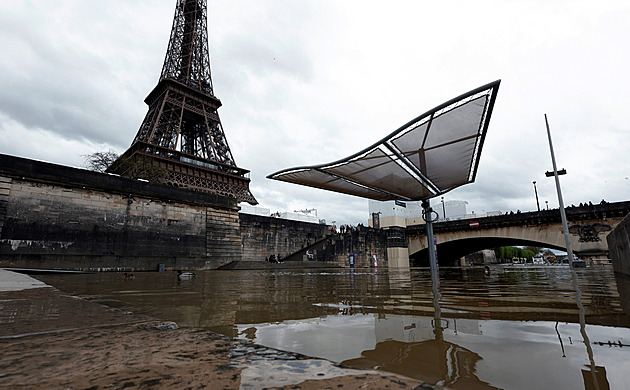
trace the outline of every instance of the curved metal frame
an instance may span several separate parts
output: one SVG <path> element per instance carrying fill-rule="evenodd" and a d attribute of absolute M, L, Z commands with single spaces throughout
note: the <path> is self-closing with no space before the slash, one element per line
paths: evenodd
<path fill-rule="evenodd" d="M 291 182 L 291 180 L 285 180 L 279 177 L 285 174 L 298 171 L 313 170 L 333 176 L 381 193 L 388 196 L 392 199 L 411 200 L 419 200 L 428 199 L 445 193 L 464 184 L 474 182 L 485 137 L 501 80 L 496 80 L 454 98 L 433 108 L 408 122 L 376 143 L 348 157 L 330 163 L 308 166 L 302 166 L 280 170 L 267 176 L 268 179 Z M 408 159 L 397 152 L 390 142 L 393 138 L 407 130 L 411 130 L 425 123 L 419 123 L 424 119 L 433 116 L 440 111 L 473 96 L 488 90 L 489 98 L 480 123 L 483 127 L 479 129 L 474 149 L 471 158 L 472 159 L 468 176 L 468 181 L 459 185 L 443 189 L 435 185 L 416 168 Z M 417 199 L 413 199 L 393 193 L 384 189 L 372 187 L 364 183 L 360 183 L 326 170 L 328 168 L 351 162 L 356 159 L 382 146 L 392 152 L 402 162 L 407 165 L 408 173 L 421 183 L 425 188 L 434 193 L 430 196 Z M 302 185 L 339 192 L 329 188 L 300 183 L 296 183 Z M 445 113 L 441 114 L 431 120 L 440 116 Z"/>

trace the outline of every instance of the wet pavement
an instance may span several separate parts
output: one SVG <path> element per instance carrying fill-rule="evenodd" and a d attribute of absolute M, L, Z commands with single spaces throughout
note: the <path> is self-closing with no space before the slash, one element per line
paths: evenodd
<path fill-rule="evenodd" d="M 119 308 L 112 308 L 67 294 L 21 274 L 0 270 L 0 301 L 0 388 L 22 389 L 77 388 L 99 389 L 148 388 L 187 388 L 234 389 L 289 388 L 316 389 L 331 386 L 338 388 L 416 388 L 420 385 L 418 381 L 368 370 L 349 369 L 323 359 L 314 359 L 304 355 L 261 346 L 244 340 L 236 340 L 204 329 L 182 328 Z"/>

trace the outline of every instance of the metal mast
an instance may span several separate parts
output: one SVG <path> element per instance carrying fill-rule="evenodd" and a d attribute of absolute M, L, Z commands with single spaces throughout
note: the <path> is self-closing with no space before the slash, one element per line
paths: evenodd
<path fill-rule="evenodd" d="M 240 202 L 244 201 L 254 205 L 258 203 L 249 190 L 249 170 L 237 167 L 225 136 L 217 110 L 221 105 L 220 100 L 215 97 L 211 78 L 207 31 L 207 0 L 177 0 L 171 34 L 160 78 L 157 85 L 144 101 L 150 107 L 130 148 L 112 165 L 108 171 L 134 177 L 130 166 L 141 163 L 166 172 L 160 181 L 173 186 L 235 197 Z"/>

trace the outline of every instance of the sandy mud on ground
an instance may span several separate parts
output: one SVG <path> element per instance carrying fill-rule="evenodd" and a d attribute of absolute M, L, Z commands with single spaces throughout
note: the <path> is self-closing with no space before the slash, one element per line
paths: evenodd
<path fill-rule="evenodd" d="M 420 389 L 418 381 L 377 372 L 347 369 L 324 360 L 272 349 L 227 338 L 209 331 L 198 329 L 161 329 L 175 326 L 161 326 L 165 323 L 67 295 L 51 287 L 0 293 L 0 388 L 17 389 L 257 389 L 267 388 L 288 389 Z"/>

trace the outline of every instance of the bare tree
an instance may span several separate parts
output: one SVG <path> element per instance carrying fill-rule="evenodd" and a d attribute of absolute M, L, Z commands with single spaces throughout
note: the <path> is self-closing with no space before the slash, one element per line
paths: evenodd
<path fill-rule="evenodd" d="M 84 159 L 84 166 L 88 169 L 94 171 L 101 172 L 105 172 L 106 170 L 119 156 L 117 153 L 111 150 L 106 151 L 96 152 L 90 154 L 82 155 Z"/>
<path fill-rule="evenodd" d="M 141 158 L 133 160 L 129 158 L 119 158 L 116 163 L 116 172 L 124 176 L 136 179 L 143 179 L 153 183 L 163 183 L 168 176 L 167 170 L 159 165 L 156 161 Z"/>
<path fill-rule="evenodd" d="M 110 149 L 109 151 L 102 151 L 84 155 L 84 165 L 87 169 L 103 173 L 111 167 L 116 174 L 135 179 L 143 179 L 153 183 L 164 183 L 168 175 L 167 170 L 154 161 L 141 158 L 137 159 L 133 159 L 128 157 L 122 157 Z"/>

